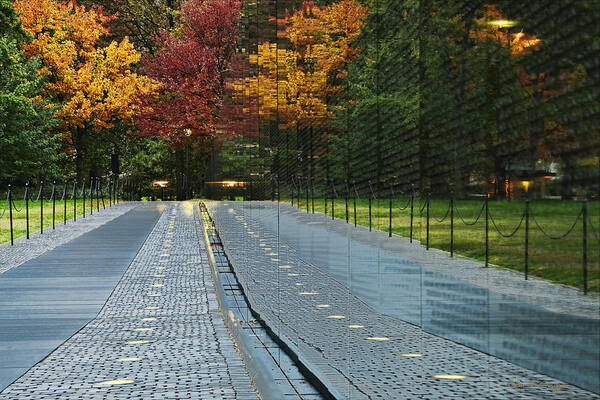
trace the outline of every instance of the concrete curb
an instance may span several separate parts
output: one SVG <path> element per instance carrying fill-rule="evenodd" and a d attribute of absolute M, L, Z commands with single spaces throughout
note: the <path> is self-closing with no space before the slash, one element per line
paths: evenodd
<path fill-rule="evenodd" d="M 322 396 L 327 399 L 338 400 L 349 399 L 348 394 L 343 392 L 338 388 L 351 386 L 352 384 L 342 373 L 325 362 L 319 353 L 307 346 L 301 348 L 283 333 L 276 334 L 272 327 L 278 326 L 260 313 L 260 305 L 254 300 L 243 275 L 238 274 L 239 269 L 234 260 L 229 260 L 235 272 L 239 283 L 242 287 L 253 315 L 268 330 L 271 337 L 288 355 L 296 364 L 308 381 L 318 389 Z M 210 248 L 209 255 L 210 263 L 214 274 L 218 275 L 218 268 L 215 272 L 216 264 Z M 359 393 L 353 393 L 352 398 L 357 400 L 369 398 L 364 396 Z M 203 232 L 206 244 L 210 244 L 204 225 Z M 222 298 L 220 298 L 224 312 L 229 310 Z M 283 398 L 276 395 L 272 397 L 265 397 L 279 400 Z M 231 328 L 232 332 L 242 329 L 238 326 Z M 220 291 L 219 296 L 224 296 L 223 288 L 219 287 Z M 227 320 L 228 325 L 234 325 L 228 318 Z"/>
<path fill-rule="evenodd" d="M 235 317 L 235 312 L 227 305 L 225 292 L 220 282 L 218 269 L 208 236 L 204 222 L 200 220 L 202 227 L 202 236 L 204 240 L 211 270 L 211 275 L 215 289 L 217 299 L 221 310 L 222 316 L 238 348 L 242 354 L 251 380 L 259 392 L 261 399 L 266 400 L 280 400 L 288 397 L 287 394 L 294 393 L 294 389 L 290 386 L 286 394 L 282 387 L 283 385 L 275 383 L 275 378 L 264 359 L 256 354 L 256 348 L 261 348 L 262 344 L 255 338 L 248 335 Z"/>

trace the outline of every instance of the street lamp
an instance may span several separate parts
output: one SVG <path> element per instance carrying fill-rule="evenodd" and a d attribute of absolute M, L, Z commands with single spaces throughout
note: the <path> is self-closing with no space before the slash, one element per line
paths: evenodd
<path fill-rule="evenodd" d="M 499 20 L 493 20 L 488 22 L 487 24 L 498 28 L 510 28 L 516 26 L 519 22 L 515 20 L 509 20 L 501 19 Z"/>
<path fill-rule="evenodd" d="M 169 181 L 164 180 L 166 181 L 157 181 L 153 182 L 153 187 L 160 187 L 161 189 L 161 200 L 164 201 L 165 201 L 164 194 L 164 188 L 168 186 L 169 182 Z"/>
<path fill-rule="evenodd" d="M 514 20 L 498 19 L 500 20 L 494 20 L 487 22 L 487 25 L 490 26 L 500 29 L 507 29 L 507 38 L 509 53 L 510 51 L 511 45 L 510 28 L 511 28 L 518 25 L 518 21 Z"/>

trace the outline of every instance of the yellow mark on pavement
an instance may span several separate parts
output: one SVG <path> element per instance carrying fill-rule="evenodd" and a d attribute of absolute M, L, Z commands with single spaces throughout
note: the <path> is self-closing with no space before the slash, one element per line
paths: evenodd
<path fill-rule="evenodd" d="M 436 374 L 438 375 L 434 375 L 434 378 L 440 379 L 457 380 L 465 379 L 467 377 L 463 375 L 451 374 Z"/>
<path fill-rule="evenodd" d="M 133 380 L 123 379 L 119 379 L 115 380 L 111 380 L 98 383 L 101 385 L 118 385 L 134 383 L 134 381 Z"/>

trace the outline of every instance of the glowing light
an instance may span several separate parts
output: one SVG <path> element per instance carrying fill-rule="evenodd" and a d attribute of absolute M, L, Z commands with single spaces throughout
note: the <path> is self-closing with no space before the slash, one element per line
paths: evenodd
<path fill-rule="evenodd" d="M 163 180 L 165 181 L 154 181 L 153 183 L 153 187 L 159 187 L 163 188 L 168 187 L 169 181 Z"/>
<path fill-rule="evenodd" d="M 521 183 L 525 191 L 528 192 L 530 185 L 531 185 L 531 181 L 522 181 Z"/>
<path fill-rule="evenodd" d="M 154 329 L 152 328 L 138 328 L 134 329 L 134 331 L 151 331 Z"/>
<path fill-rule="evenodd" d="M 235 181 L 231 180 L 233 181 L 222 181 L 210 182 L 206 182 L 206 184 L 220 185 L 223 187 L 243 187 L 245 186 L 247 182 L 239 181 Z"/>
<path fill-rule="evenodd" d="M 294 285 L 298 286 L 302 286 L 305 284 L 301 283 L 297 283 Z"/>
<path fill-rule="evenodd" d="M 440 379 L 459 380 L 464 379 L 467 377 L 463 375 L 451 374 L 437 374 L 439 375 L 434 375 L 434 378 Z"/>
<path fill-rule="evenodd" d="M 117 361 L 138 361 L 142 359 L 138 357 L 129 357 L 127 358 L 121 358 Z"/>
<path fill-rule="evenodd" d="M 358 329 L 363 328 L 365 327 L 362 325 L 348 325 L 348 328 L 354 329 Z"/>
<path fill-rule="evenodd" d="M 493 26 L 499 28 L 508 28 L 516 26 L 519 22 L 512 20 L 506 20 L 502 19 L 500 20 L 496 20 L 490 21 L 489 20 L 488 25 Z"/>
<path fill-rule="evenodd" d="M 165 267 L 156 267 L 157 270 L 164 270 L 167 268 Z"/>
<path fill-rule="evenodd" d="M 288 273 L 287 275 L 291 277 L 295 277 L 300 275 L 296 273 L 295 273 Z"/>
<path fill-rule="evenodd" d="M 157 310 L 160 308 L 155 306 L 154 306 L 150 306 L 145 308 L 147 310 Z"/>
<path fill-rule="evenodd" d="M 378 341 L 389 341 L 390 339 L 386 337 L 367 337 L 367 340 Z"/>
<path fill-rule="evenodd" d="M 289 269 L 293 268 L 293 266 L 287 265 L 280 265 L 279 268 L 282 269 Z"/>
<path fill-rule="evenodd" d="M 407 353 L 405 354 L 400 354 L 404 357 L 421 357 L 422 355 L 423 354 L 413 353 Z"/>
<path fill-rule="evenodd" d="M 126 343 L 131 344 L 143 344 L 150 343 L 150 341 L 148 340 L 132 340 L 134 341 L 129 341 Z"/>
<path fill-rule="evenodd" d="M 115 385 L 130 384 L 135 382 L 133 380 L 123 379 L 119 379 L 115 380 L 111 380 L 98 383 L 101 385 Z"/>
<path fill-rule="evenodd" d="M 152 293 L 154 294 L 150 294 L 147 296 L 152 297 L 161 297 L 162 295 L 163 294 Z"/>
<path fill-rule="evenodd" d="M 345 317 L 346 316 L 338 315 L 331 315 L 326 318 L 331 319 L 344 319 Z"/>
<path fill-rule="evenodd" d="M 159 288 L 164 286 L 164 284 L 162 284 L 156 283 L 151 286 Z"/>
<path fill-rule="evenodd" d="M 321 304 L 316 306 L 318 308 L 327 308 L 331 306 L 327 304 Z"/>
<path fill-rule="evenodd" d="M 142 321 L 154 321 L 158 319 L 153 317 L 148 317 L 146 318 L 142 318 Z"/>
<path fill-rule="evenodd" d="M 167 275 L 154 275 L 154 277 L 159 278 L 163 278 Z"/>
<path fill-rule="evenodd" d="M 301 292 L 298 294 L 303 295 L 316 295 L 319 293 L 315 292 Z"/>

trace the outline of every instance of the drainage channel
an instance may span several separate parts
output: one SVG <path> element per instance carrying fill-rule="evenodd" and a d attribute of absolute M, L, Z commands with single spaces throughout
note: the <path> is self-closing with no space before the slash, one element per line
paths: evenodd
<path fill-rule="evenodd" d="M 199 202 L 203 226 L 203 233 L 215 282 L 222 290 L 217 289 L 217 296 L 230 331 L 236 340 L 238 347 L 244 356 L 249 372 L 263 400 L 272 399 L 281 400 L 294 399 L 301 400 L 334 399 L 321 382 L 305 367 L 297 362 L 297 358 L 285 345 L 252 308 L 222 245 L 219 235 L 204 203 Z"/>

